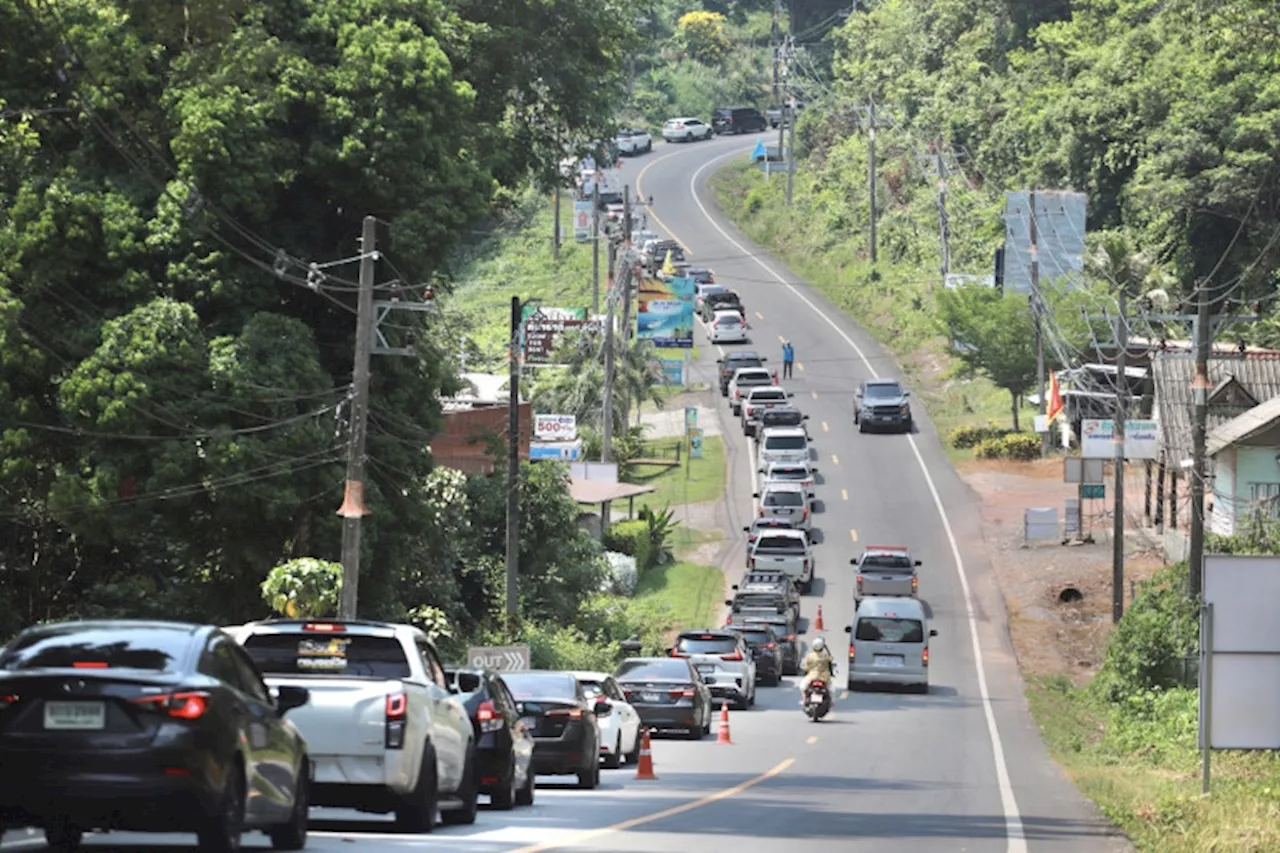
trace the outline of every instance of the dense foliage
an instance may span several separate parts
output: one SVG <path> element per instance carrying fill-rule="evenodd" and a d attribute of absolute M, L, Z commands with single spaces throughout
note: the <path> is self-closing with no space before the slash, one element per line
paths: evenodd
<path fill-rule="evenodd" d="M 34 621 L 72 615 L 167 615 L 224 622 L 263 614 L 260 586 L 270 568 L 292 558 L 337 556 L 354 324 L 354 287 L 362 216 L 379 219 L 377 278 L 384 293 L 421 299 L 460 238 L 569 142 L 603 134 L 612 123 L 625 54 L 635 45 L 634 11 L 623 2 L 529 4 L 523 0 L 363 0 L 216 0 L 178 5 L 116 0 L 36 4 L 0 2 L 0 315 L 0 634 Z M 455 367 L 435 348 L 428 320 L 396 319 L 417 356 L 374 360 L 361 610 L 367 616 L 443 612 L 468 631 L 488 614 L 498 584 L 505 486 L 501 478 L 458 483 L 434 476 L 427 446 L 440 423 L 439 396 L 454 386 Z M 529 471 L 523 550 L 529 615 L 566 623 L 600 582 L 600 548 L 574 532 L 575 508 L 553 468 Z"/>

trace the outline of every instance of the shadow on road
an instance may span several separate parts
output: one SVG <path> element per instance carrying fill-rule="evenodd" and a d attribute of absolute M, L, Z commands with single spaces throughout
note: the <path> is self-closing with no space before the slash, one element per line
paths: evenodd
<path fill-rule="evenodd" d="M 815 514 L 824 513 L 826 509 L 825 500 L 818 498 L 812 502 L 812 512 Z"/>
<path fill-rule="evenodd" d="M 813 545 L 822 544 L 825 540 L 825 534 L 821 528 L 812 528 L 810 532 L 810 540 Z"/>
<path fill-rule="evenodd" d="M 824 596 L 826 592 L 826 580 L 821 577 L 816 577 L 812 579 L 812 583 L 810 591 L 805 597 L 809 597 L 820 598 Z"/>

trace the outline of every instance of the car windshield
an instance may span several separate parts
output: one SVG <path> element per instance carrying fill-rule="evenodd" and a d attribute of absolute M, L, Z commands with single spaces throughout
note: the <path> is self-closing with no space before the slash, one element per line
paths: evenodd
<path fill-rule="evenodd" d="M 769 473 L 769 479 L 785 481 L 801 481 L 807 479 L 808 476 L 804 469 L 794 468 L 774 468 Z"/>
<path fill-rule="evenodd" d="M 765 418 L 766 422 L 771 425 L 786 426 L 796 426 L 800 425 L 803 419 L 802 414 L 797 410 L 781 410 L 775 409 L 765 414 Z"/>
<path fill-rule="evenodd" d="M 865 396 L 869 399 L 887 399 L 896 398 L 901 396 L 901 388 L 895 383 L 889 384 L 871 384 L 866 387 Z"/>
<path fill-rule="evenodd" d="M 677 640 L 676 647 L 677 651 L 684 654 L 711 655 L 719 655 L 732 654 L 736 648 L 736 638 L 704 634 L 702 635 L 688 635 L 682 636 Z"/>
<path fill-rule="evenodd" d="M 576 679 L 566 673 L 548 672 L 513 672 L 503 674 L 503 678 L 512 695 L 517 699 L 564 701 L 577 701 L 578 696 L 577 692 Z"/>
<path fill-rule="evenodd" d="M 770 436 L 766 438 L 764 450 L 804 450 L 807 446 L 807 439 L 803 436 Z"/>
<path fill-rule="evenodd" d="M 356 635 L 311 635 L 292 633 L 253 634 L 242 643 L 245 649 L 265 676 L 333 676 L 374 678 L 385 680 L 397 680 L 410 677 L 411 670 L 400 641 L 392 637 Z"/>
<path fill-rule="evenodd" d="M 894 571 L 911 571 L 914 567 L 912 559 L 904 554 L 866 554 L 859 565 L 864 568 L 870 568 Z"/>
<path fill-rule="evenodd" d="M 804 497 L 800 492 L 790 491 L 771 491 L 766 492 L 763 503 L 767 507 L 799 507 L 803 505 L 804 501 Z"/>
<path fill-rule="evenodd" d="M 70 624 L 30 633 L 15 640 L 0 656 L 0 670 L 25 670 L 41 668 L 127 669 L 166 672 L 174 672 L 184 657 L 192 641 L 191 629 L 176 627 L 155 627 L 151 628 L 102 626 L 93 627 Z"/>
<path fill-rule="evenodd" d="M 797 537 L 785 536 L 774 536 L 764 535 L 757 542 L 757 551 L 771 551 L 783 554 L 802 555 L 806 553 L 805 543 Z"/>
<path fill-rule="evenodd" d="M 616 673 L 617 679 L 632 681 L 657 680 L 682 681 L 686 682 L 690 680 L 690 675 L 687 662 L 671 659 L 635 659 L 625 661 L 620 665 Z"/>
<path fill-rule="evenodd" d="M 889 617 L 864 617 L 859 619 L 855 635 L 856 640 L 868 642 L 901 643 L 920 643 L 924 641 L 923 626 L 921 620 Z"/>
<path fill-rule="evenodd" d="M 603 698 L 605 694 L 601 682 L 586 680 L 579 680 L 579 684 L 581 685 L 583 692 L 588 699 Z"/>

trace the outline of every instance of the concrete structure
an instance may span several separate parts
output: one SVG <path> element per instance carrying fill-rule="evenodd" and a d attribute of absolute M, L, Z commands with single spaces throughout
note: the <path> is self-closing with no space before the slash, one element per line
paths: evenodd
<path fill-rule="evenodd" d="M 1280 395 L 1258 405 L 1213 430 L 1208 436 L 1207 452 L 1212 462 L 1213 478 L 1207 526 L 1212 532 L 1228 536 L 1236 534 L 1242 525 L 1257 517 L 1269 520 L 1280 517 Z"/>

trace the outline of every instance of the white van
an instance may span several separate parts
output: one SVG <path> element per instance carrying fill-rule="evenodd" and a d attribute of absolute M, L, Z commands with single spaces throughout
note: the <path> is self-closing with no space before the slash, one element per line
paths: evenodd
<path fill-rule="evenodd" d="M 863 599 L 857 608 L 853 625 L 844 629 L 850 636 L 847 681 L 850 690 L 861 683 L 906 685 L 921 693 L 928 693 L 929 639 L 938 635 L 937 631 L 929 628 L 923 604 L 918 599 L 902 597 L 879 597 Z"/>

